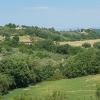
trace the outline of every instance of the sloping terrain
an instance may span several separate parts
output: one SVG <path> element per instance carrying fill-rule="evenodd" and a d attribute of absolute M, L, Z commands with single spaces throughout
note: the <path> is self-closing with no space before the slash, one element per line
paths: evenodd
<path fill-rule="evenodd" d="M 4 99 L 2 100 L 14 100 L 14 97 L 19 96 L 25 93 L 26 94 L 29 96 L 34 97 L 38 97 L 39 95 L 42 99 L 45 95 L 50 94 L 54 91 L 62 91 L 67 95 L 69 99 L 67 100 L 95 100 L 95 94 L 97 85 L 100 81 L 100 75 L 94 75 L 92 76 L 88 76 L 79 78 L 71 79 L 66 79 L 54 81 L 47 81 L 40 83 L 36 85 L 31 86 L 27 88 L 19 89 L 17 89 L 4 96 Z"/>

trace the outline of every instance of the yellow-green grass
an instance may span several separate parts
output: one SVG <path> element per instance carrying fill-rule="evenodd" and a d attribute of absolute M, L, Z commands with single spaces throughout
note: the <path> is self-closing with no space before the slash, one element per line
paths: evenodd
<path fill-rule="evenodd" d="M 20 42 L 25 43 L 32 43 L 33 42 L 34 43 L 40 40 L 45 40 L 36 36 L 35 37 L 31 37 L 28 35 L 23 35 L 25 36 L 20 36 L 19 39 Z"/>
<path fill-rule="evenodd" d="M 72 46 L 82 46 L 82 44 L 86 43 L 90 43 L 93 47 L 93 44 L 96 42 L 100 42 L 100 39 L 90 39 L 92 40 L 88 40 L 78 41 L 71 41 L 65 42 L 67 41 L 63 42 L 59 42 L 60 45 L 63 45 L 68 44 Z"/>
<path fill-rule="evenodd" d="M 20 36 L 19 39 L 20 42 L 31 42 L 30 37 L 29 35 L 24 35 L 26 36 Z"/>
<path fill-rule="evenodd" d="M 65 93 L 68 97 L 69 99 L 67 100 L 95 100 L 95 94 L 97 86 L 97 82 L 98 84 L 100 81 L 100 75 L 94 75 L 92 76 L 88 76 L 79 78 L 71 79 L 65 79 L 53 81 L 47 81 L 40 83 L 36 85 L 30 86 L 26 88 L 18 89 L 14 90 L 10 92 L 8 93 L 10 94 L 5 95 L 3 100 L 14 100 L 13 98 L 17 96 L 19 96 L 25 93 L 26 94 L 29 96 L 33 97 L 34 98 L 38 97 L 42 98 L 46 97 L 44 96 L 50 94 L 54 91 L 61 91 Z"/>

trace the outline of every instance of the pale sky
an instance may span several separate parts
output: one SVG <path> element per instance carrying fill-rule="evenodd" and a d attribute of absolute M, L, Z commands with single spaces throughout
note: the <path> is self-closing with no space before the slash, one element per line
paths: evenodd
<path fill-rule="evenodd" d="M 54 27 L 58 29 L 76 28 L 86 28 L 91 27 L 100 28 L 100 0 L 0 0 L 0 25 L 3 25 L 11 22 L 12 23 L 18 24 L 20 25 L 24 24 L 26 25 L 30 25 L 44 27 Z"/>

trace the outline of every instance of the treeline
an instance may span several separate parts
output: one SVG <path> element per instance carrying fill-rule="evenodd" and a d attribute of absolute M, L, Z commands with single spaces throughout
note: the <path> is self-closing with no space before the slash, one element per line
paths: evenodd
<path fill-rule="evenodd" d="M 42 28 L 35 26 L 27 26 L 23 25 L 21 26 L 10 23 L 8 24 L 4 25 L 6 26 L 1 26 L 0 29 L 0 35 L 7 37 L 10 36 L 16 35 L 20 36 L 25 35 L 30 35 L 31 37 L 35 37 L 35 36 L 45 39 L 56 41 L 73 41 L 77 40 L 92 39 L 96 39 L 100 38 L 100 33 L 99 29 L 84 29 L 76 30 L 70 31 L 72 30 L 68 31 L 58 31 L 53 28 Z"/>

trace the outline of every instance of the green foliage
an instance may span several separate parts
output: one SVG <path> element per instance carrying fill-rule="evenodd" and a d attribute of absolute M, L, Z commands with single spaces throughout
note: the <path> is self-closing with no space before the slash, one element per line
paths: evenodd
<path fill-rule="evenodd" d="M 35 49 L 36 49 L 34 46 L 30 45 L 23 44 L 19 44 L 18 46 L 19 52 L 28 54 L 32 54 L 34 50 Z"/>
<path fill-rule="evenodd" d="M 98 49 L 100 49 L 100 42 L 95 42 L 97 43 L 94 43 L 93 47 L 94 47 Z"/>
<path fill-rule="evenodd" d="M 14 78 L 16 85 L 14 86 L 19 87 L 23 87 L 27 86 L 31 83 L 35 83 L 36 79 L 36 75 L 34 71 L 34 65 L 35 67 L 34 63 L 33 58 L 32 59 L 29 55 L 23 54 L 19 53 L 21 54 L 17 54 L 13 55 L 1 60 L 0 64 L 1 68 L 0 66 L 0 70 L 2 73 L 6 73 L 14 77 Z"/>
<path fill-rule="evenodd" d="M 9 23 L 10 24 L 6 24 L 5 27 L 12 28 L 16 28 L 17 26 L 15 24 Z"/>
<path fill-rule="evenodd" d="M 0 94 L 6 94 L 8 91 L 11 85 L 14 84 L 13 79 L 12 77 L 6 74 L 4 74 L 0 73 Z"/>
<path fill-rule="evenodd" d="M 83 52 L 84 49 L 80 47 L 76 47 L 70 46 L 69 53 L 69 55 L 75 55 L 80 52 Z"/>
<path fill-rule="evenodd" d="M 68 45 L 58 45 L 56 49 L 56 52 L 62 54 L 69 54 L 70 46 L 71 45 L 66 44 Z"/>
<path fill-rule="evenodd" d="M 57 68 L 57 70 L 56 68 L 52 77 L 52 79 L 57 80 L 65 78 L 64 77 L 61 71 L 59 71 L 61 70 Z"/>
<path fill-rule="evenodd" d="M 84 43 L 82 46 L 85 48 L 79 47 L 73 47 L 69 45 L 63 45 L 57 44 L 58 42 L 56 41 L 73 40 L 78 40 L 85 39 L 98 38 L 100 37 L 100 33 L 94 30 L 86 29 L 88 30 L 82 30 L 84 31 L 81 35 L 79 31 L 68 31 L 70 32 L 64 31 L 66 32 L 57 31 L 53 28 L 40 28 L 36 26 L 35 27 L 31 26 L 25 26 L 23 25 L 21 29 L 16 29 L 17 25 L 9 23 L 3 27 L 0 28 L 0 35 L 4 36 L 5 40 L 4 41 L 0 43 L 0 74 L 1 72 L 0 76 L 0 93 L 2 94 L 7 93 L 9 89 L 15 88 L 19 88 L 28 86 L 32 84 L 36 84 L 38 82 L 46 80 L 54 80 L 58 79 L 69 78 L 78 77 L 86 75 L 96 74 L 100 73 L 100 43 L 95 43 L 94 46 L 96 48 L 89 48 L 92 46 L 88 43 Z M 18 37 L 24 35 L 28 35 L 31 37 L 37 37 L 40 39 L 37 42 L 29 45 L 22 43 L 21 44 Z M 51 96 L 47 95 L 46 100 L 62 100 L 63 96 L 61 96 L 59 92 L 55 92 L 54 94 L 53 92 Z M 20 100 L 27 100 L 29 96 L 25 96 L 17 98 Z M 84 34 L 85 31 L 88 34 Z"/>
<path fill-rule="evenodd" d="M 39 41 L 36 45 L 38 48 L 43 49 L 50 51 L 55 51 L 55 45 L 53 41 L 49 40 L 42 40 L 44 41 Z"/>
<path fill-rule="evenodd" d="M 72 40 L 70 41 L 78 40 L 89 39 L 93 39 L 100 38 L 100 34 L 99 30 L 95 29 L 82 29 L 80 33 L 80 31 L 72 30 L 74 31 L 57 31 L 53 28 L 42 28 L 35 26 L 28 26 L 22 25 L 21 28 L 17 29 L 19 26 L 15 24 L 11 23 L 9 23 L 4 26 L 0 27 L 0 34 L 3 36 L 12 35 L 10 36 L 19 35 L 21 36 L 24 35 L 36 36 L 44 39 L 48 39 L 54 41 L 59 41 Z"/>
<path fill-rule="evenodd" d="M 50 80 L 52 77 L 54 72 L 54 68 L 49 64 L 49 65 L 44 66 L 38 69 L 37 70 L 38 78 L 41 80 Z"/>
<path fill-rule="evenodd" d="M 90 48 L 91 46 L 91 44 L 89 43 L 86 43 L 82 44 L 82 47 L 86 48 Z"/>
<path fill-rule="evenodd" d="M 67 60 L 67 62 L 65 66 L 65 75 L 69 78 L 81 76 L 85 75 L 94 74 L 100 73 L 100 56 L 99 58 L 100 54 L 100 51 L 98 51 L 94 49 L 85 49 L 84 51 L 79 53 L 74 56 L 69 57 Z"/>
<path fill-rule="evenodd" d="M 12 43 L 15 47 L 19 42 L 19 36 L 15 35 L 12 39 Z"/>

